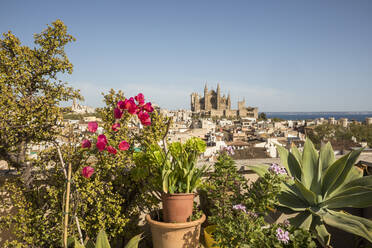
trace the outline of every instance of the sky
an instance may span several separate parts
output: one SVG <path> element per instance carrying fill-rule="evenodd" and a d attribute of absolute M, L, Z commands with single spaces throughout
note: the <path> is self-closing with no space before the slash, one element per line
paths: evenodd
<path fill-rule="evenodd" d="M 195 92 L 202 94 L 206 83 L 209 89 L 215 89 L 219 82 L 223 94 L 231 93 L 232 107 L 236 108 L 237 101 L 245 98 L 247 106 L 254 106 L 265 112 L 282 111 L 372 111 L 372 0 L 308 0 L 225 1 L 215 0 L 127 1 L 73 1 L 3 0 L 0 9 L 0 33 L 12 31 L 24 45 L 33 46 L 33 33 L 39 33 L 49 24 L 60 18 L 67 26 L 69 31 L 77 40 L 66 47 L 66 52 L 74 67 L 73 74 L 61 76 L 69 85 L 79 89 L 85 98 L 84 104 L 95 107 L 103 106 L 102 93 L 111 89 L 122 90 L 128 98 L 142 91 L 147 100 L 169 109 L 190 109 L 190 93 Z"/>

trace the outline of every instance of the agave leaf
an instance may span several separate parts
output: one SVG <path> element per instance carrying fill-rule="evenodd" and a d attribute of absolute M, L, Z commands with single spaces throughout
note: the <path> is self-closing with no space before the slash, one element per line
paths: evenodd
<path fill-rule="evenodd" d="M 300 180 L 301 178 L 301 167 L 299 163 L 293 154 L 289 153 L 289 151 L 283 147 L 279 145 L 276 145 L 277 150 L 279 154 L 282 165 L 285 167 L 289 175 Z"/>
<path fill-rule="evenodd" d="M 313 144 L 310 139 L 307 138 L 304 145 L 304 149 L 302 157 L 302 168 L 301 181 L 306 188 L 309 189 L 313 190 L 318 193 L 320 191 L 320 187 L 318 187 L 320 179 L 319 179 L 321 168 L 319 168 L 318 158 L 318 154 Z"/>
<path fill-rule="evenodd" d="M 142 234 L 140 234 L 135 236 L 127 243 L 127 245 L 123 248 L 138 248 L 138 245 L 139 243 L 142 239 Z"/>
<path fill-rule="evenodd" d="M 313 217 L 311 213 L 307 211 L 303 211 L 305 212 L 301 212 L 294 217 L 290 218 L 289 217 L 289 222 L 294 226 L 298 228 L 303 228 L 301 229 L 309 230 L 310 227 L 313 219 Z"/>
<path fill-rule="evenodd" d="M 342 208 L 346 207 L 361 208 L 372 206 L 372 188 L 370 187 L 358 186 L 354 186 L 340 192 L 336 195 L 325 201 L 320 205 L 321 207 L 334 208 Z"/>
<path fill-rule="evenodd" d="M 341 189 L 345 189 L 353 187 L 358 186 L 372 187 L 372 176 L 365 176 L 360 178 L 359 178 L 347 183 L 348 184 L 343 185 Z"/>
<path fill-rule="evenodd" d="M 334 182 L 328 190 L 327 193 L 328 194 L 332 193 L 335 190 L 343 184 L 349 173 L 354 167 L 354 165 L 359 156 L 363 149 L 363 148 L 356 150 L 351 152 L 349 157 L 342 171 L 339 175 L 339 177 L 334 180 Z"/>
<path fill-rule="evenodd" d="M 340 175 L 346 164 L 350 155 L 350 153 L 348 153 L 334 162 L 333 164 L 326 169 L 325 173 L 323 173 L 322 184 L 322 190 L 324 196 L 335 182 L 339 175 Z"/>
<path fill-rule="evenodd" d="M 263 177 L 267 172 L 268 174 L 268 171 L 269 165 L 263 164 L 259 164 L 261 165 L 252 165 L 246 166 L 247 168 L 251 170 L 257 174 L 261 177 Z"/>
<path fill-rule="evenodd" d="M 300 166 L 302 167 L 302 154 L 298 149 L 294 143 L 292 143 L 291 147 L 291 151 L 294 156 L 297 160 Z"/>
<path fill-rule="evenodd" d="M 297 188 L 301 193 L 302 195 L 306 200 L 310 206 L 315 206 L 317 201 L 317 199 L 315 193 L 305 187 L 299 180 L 295 179 L 295 184 Z"/>
<path fill-rule="evenodd" d="M 319 162 L 321 165 L 322 172 L 323 172 L 331 165 L 335 162 L 335 158 L 333 149 L 330 142 L 327 142 L 327 144 L 323 145 L 320 150 L 319 157 Z"/>
<path fill-rule="evenodd" d="M 75 237 L 74 242 L 74 248 L 85 248 L 84 244 L 83 246 Z"/>
<path fill-rule="evenodd" d="M 101 230 L 98 235 L 97 238 L 95 248 L 110 248 L 110 245 L 106 234 L 104 230 Z"/>
<path fill-rule="evenodd" d="M 340 193 L 342 191 L 351 187 L 358 186 L 372 186 L 372 176 L 369 176 L 363 177 L 363 170 L 355 166 L 354 166 L 349 173 L 345 179 L 341 186 L 336 189 L 331 193 L 327 195 L 327 199 L 331 198 L 335 195 Z"/>
<path fill-rule="evenodd" d="M 334 211 L 332 210 L 327 210 L 327 213 L 323 216 L 323 220 L 326 224 L 345 231 L 353 234 L 357 235 L 366 239 L 370 242 L 372 242 L 372 221 L 365 218 L 360 217 L 352 215 L 347 213 Z"/>
<path fill-rule="evenodd" d="M 291 193 L 293 192 L 286 191 L 282 191 L 278 196 L 279 206 L 285 207 L 295 211 L 305 211 L 309 206 L 309 204 L 301 199 L 295 194 Z"/>
<path fill-rule="evenodd" d="M 85 242 L 85 248 L 94 248 L 95 246 L 94 242 L 90 239 L 86 241 Z"/>
<path fill-rule="evenodd" d="M 325 226 L 322 222 L 319 217 L 315 217 L 317 218 L 314 218 L 311 229 L 314 230 L 317 236 L 317 240 L 320 242 L 323 247 L 329 247 L 329 246 L 331 235 L 327 230 Z"/>

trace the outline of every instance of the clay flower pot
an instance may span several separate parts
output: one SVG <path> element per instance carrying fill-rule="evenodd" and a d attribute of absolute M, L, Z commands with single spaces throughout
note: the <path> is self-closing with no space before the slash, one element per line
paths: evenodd
<path fill-rule="evenodd" d="M 162 196 L 163 210 L 163 214 L 164 222 L 176 223 L 180 223 L 187 222 L 187 219 L 192 215 L 193 207 L 193 203 L 195 195 L 194 193 L 178 193 L 176 194 L 165 194 Z"/>
<path fill-rule="evenodd" d="M 146 215 L 146 220 L 149 224 L 151 228 L 152 238 L 154 248 L 194 248 L 199 247 L 199 241 L 201 225 L 206 219 L 204 213 L 201 218 L 195 221 L 190 222 L 178 223 L 171 223 L 159 222 L 151 219 L 151 215 Z"/>

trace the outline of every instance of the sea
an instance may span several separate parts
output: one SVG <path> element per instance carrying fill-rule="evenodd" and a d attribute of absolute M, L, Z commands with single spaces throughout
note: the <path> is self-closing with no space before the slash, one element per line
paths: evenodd
<path fill-rule="evenodd" d="M 265 112 L 267 118 L 273 118 L 275 117 L 280 118 L 286 120 L 312 120 L 321 118 L 328 119 L 331 117 L 333 117 L 337 120 L 341 118 L 346 118 L 349 120 L 355 120 L 361 122 L 366 121 L 364 120 L 368 117 L 372 117 L 372 111 L 366 111 L 362 112 Z"/>

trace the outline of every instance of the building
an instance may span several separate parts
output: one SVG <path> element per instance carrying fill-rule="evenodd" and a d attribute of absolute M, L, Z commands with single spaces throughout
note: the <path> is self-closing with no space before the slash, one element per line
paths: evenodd
<path fill-rule="evenodd" d="M 80 114 L 94 113 L 95 111 L 95 109 L 91 107 L 78 104 L 76 101 L 76 99 L 73 99 L 73 103 L 71 107 L 72 112 Z"/>
<path fill-rule="evenodd" d="M 197 93 L 191 93 L 191 110 L 195 113 L 211 117 L 215 116 L 220 117 L 248 117 L 258 119 L 258 108 L 250 107 L 245 107 L 245 100 L 238 101 L 238 110 L 231 110 L 231 98 L 229 93 L 227 97 L 225 95 L 221 96 L 221 92 L 219 83 L 217 86 L 217 90 L 212 90 L 208 91 L 207 83 L 204 89 L 204 96 L 202 97 Z"/>

